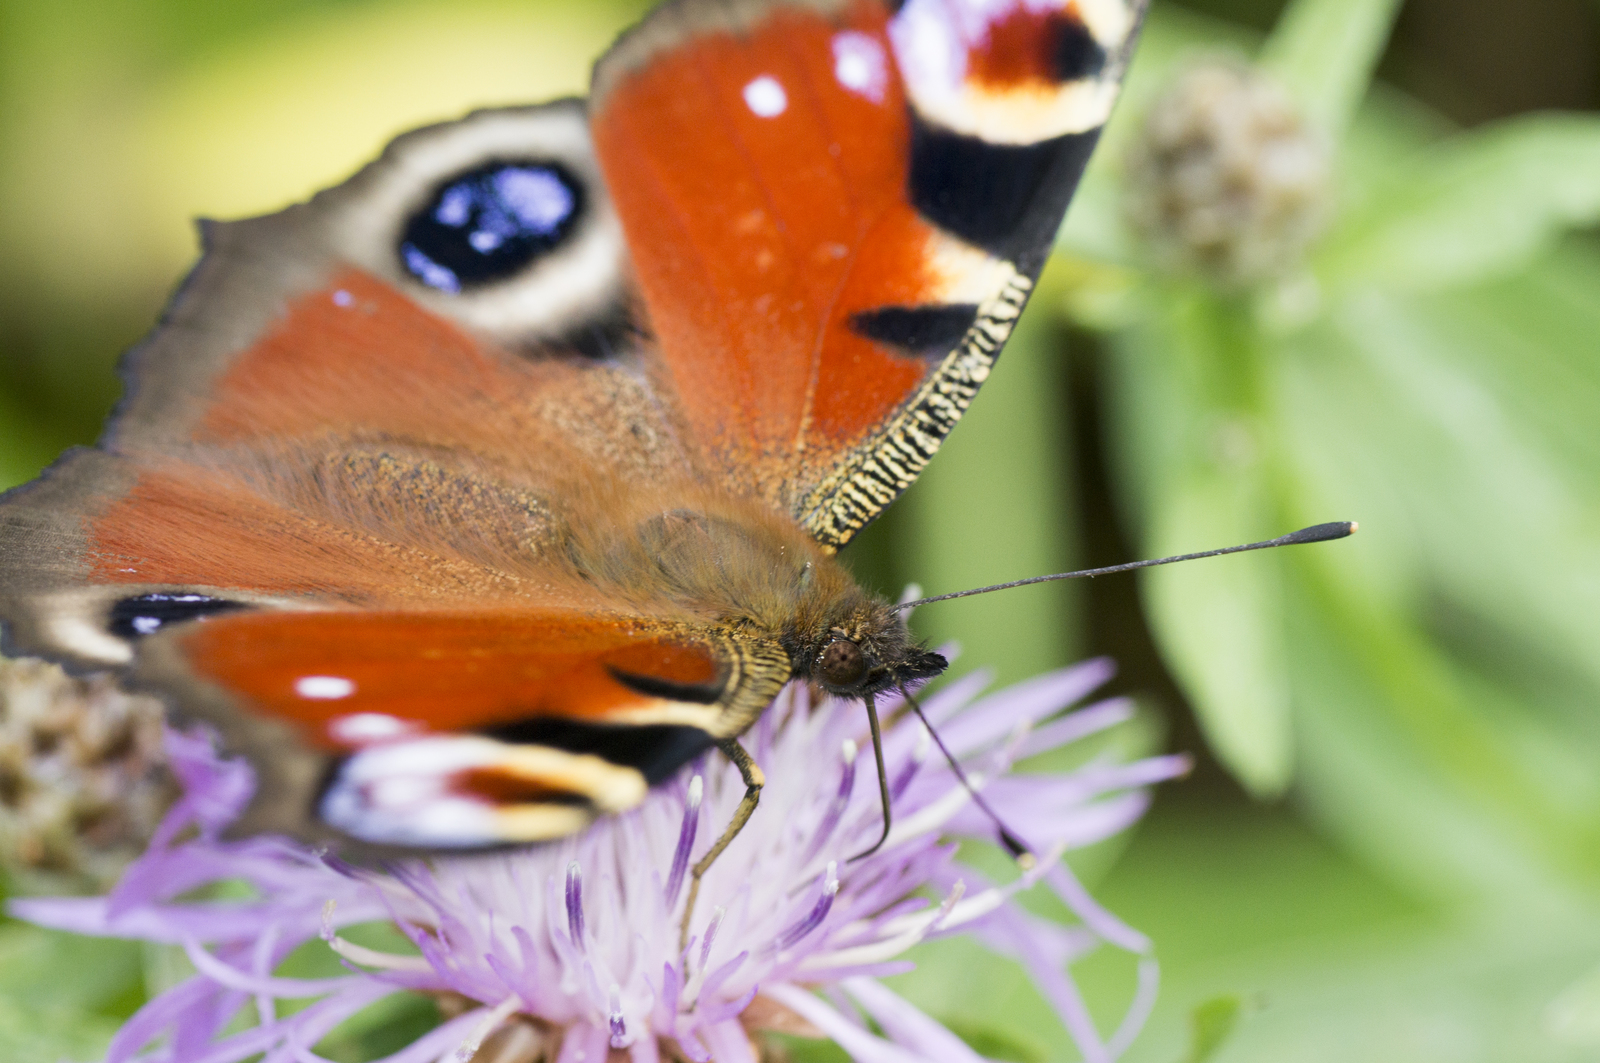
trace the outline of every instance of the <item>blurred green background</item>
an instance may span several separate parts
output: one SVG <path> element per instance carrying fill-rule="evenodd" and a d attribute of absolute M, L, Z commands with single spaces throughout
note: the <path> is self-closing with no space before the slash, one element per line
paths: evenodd
<path fill-rule="evenodd" d="M 1155 1015 L 1127 1058 L 1142 1061 L 1546 1061 L 1600 1059 L 1600 243 L 1600 4 L 1590 0 L 1158 0 L 1126 96 L 1071 215 L 1040 294 L 984 395 L 925 478 L 845 556 L 886 593 L 914 580 L 929 592 L 1266 537 L 1323 519 L 1361 520 L 1357 539 L 927 607 L 915 620 L 924 635 L 965 647 L 957 672 L 983 664 L 1008 681 L 1091 654 L 1112 654 L 1142 714 L 1118 739 L 1130 751 L 1177 747 L 1197 754 L 1193 777 L 1162 788 L 1150 817 L 1131 836 L 1082 855 L 1077 866 L 1108 906 L 1155 938 L 1164 984 Z M 192 217 L 263 213 L 341 179 L 399 131 L 476 107 L 582 92 L 589 61 L 644 5 L 570 0 L 0 0 L 0 487 L 28 480 L 64 446 L 91 441 L 117 393 L 115 357 L 147 329 L 194 253 Z M 164 976 L 148 955 L 0 925 L 0 1057 L 21 1061 L 87 1057 Z M 1174 154 L 1151 153 L 1156 120 L 1229 123 L 1228 108 L 1194 116 L 1201 67 L 1257 87 L 1268 119 L 1250 135 L 1301 147 L 1299 176 L 1270 173 L 1270 152 L 1225 188 L 1246 213 L 1265 196 L 1301 194 L 1288 213 L 1197 256 L 1170 232 Z M 1072 1059 L 1022 974 L 958 941 L 931 946 L 901 988 L 996 1058 Z M 1077 970 L 1104 1029 L 1127 997 L 1132 966 L 1108 955 Z M 1228 268 L 1248 240 L 1267 248 L 1262 266 Z"/>

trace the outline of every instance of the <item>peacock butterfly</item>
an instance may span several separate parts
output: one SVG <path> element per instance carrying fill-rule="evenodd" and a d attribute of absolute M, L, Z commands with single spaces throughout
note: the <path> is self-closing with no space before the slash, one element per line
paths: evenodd
<path fill-rule="evenodd" d="M 735 742 L 791 678 L 859 699 L 938 674 L 946 661 L 912 641 L 895 607 L 862 591 L 833 555 L 915 479 L 986 379 L 1033 286 L 1070 197 L 1117 93 L 1145 0 L 669 0 L 598 62 L 589 99 L 487 111 L 404 135 L 350 181 L 273 216 L 203 227 L 204 255 L 155 332 L 126 358 L 127 395 L 98 446 L 67 453 L 41 478 L 0 498 L 0 612 L 8 649 L 104 670 L 165 696 L 180 719 L 205 721 L 256 767 L 256 797 L 234 830 L 279 832 L 373 851 L 471 849 L 561 837 L 622 808 L 709 747 L 720 746 L 744 769 L 752 808 L 761 775 Z"/>

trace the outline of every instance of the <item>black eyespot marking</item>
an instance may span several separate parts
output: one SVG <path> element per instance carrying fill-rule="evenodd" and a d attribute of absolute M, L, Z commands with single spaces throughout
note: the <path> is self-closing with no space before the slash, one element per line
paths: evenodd
<path fill-rule="evenodd" d="M 1053 58 L 1056 76 L 1062 83 L 1092 77 L 1103 71 L 1107 58 L 1106 53 L 1086 26 L 1076 18 L 1066 17 L 1057 20 L 1055 28 L 1054 54 Z"/>
<path fill-rule="evenodd" d="M 917 307 L 886 307 L 853 315 L 850 322 L 852 330 L 863 337 L 919 355 L 940 356 L 950 352 L 961 340 L 977 318 L 978 306 L 969 304 Z"/>
<path fill-rule="evenodd" d="M 716 702 L 724 693 L 725 683 L 719 681 L 702 684 L 682 683 L 653 676 L 632 674 L 608 666 L 607 670 L 617 681 L 637 692 L 648 696 L 689 703 L 708 704 Z"/>
<path fill-rule="evenodd" d="M 552 345 L 552 349 L 568 351 L 595 361 L 608 361 L 635 349 L 651 338 L 648 330 L 639 320 L 630 307 L 619 305 L 579 327 Z"/>
<path fill-rule="evenodd" d="M 454 177 L 440 185 L 424 207 L 407 222 L 398 251 L 404 268 L 425 285 L 453 295 L 509 278 L 558 246 L 570 233 L 585 207 L 582 184 L 557 162 L 496 161 Z"/>
<path fill-rule="evenodd" d="M 546 746 L 577 754 L 593 754 L 613 764 L 634 768 L 644 775 L 649 785 L 653 786 L 671 776 L 678 768 L 714 745 L 714 739 L 709 733 L 696 727 L 671 725 L 619 726 L 599 725 L 552 718 L 536 718 L 521 721 L 485 732 L 488 737 L 508 743 Z"/>
<path fill-rule="evenodd" d="M 155 633 L 164 626 L 250 608 L 246 603 L 193 594 L 152 593 L 120 600 L 110 609 L 108 629 L 111 634 L 126 639 L 137 639 Z"/>
<path fill-rule="evenodd" d="M 913 206 L 929 221 L 1033 275 L 1042 264 L 1097 139 L 1100 129 L 1066 135 L 1028 145 L 996 144 L 933 126 L 913 113 L 912 154 L 908 194 Z"/>

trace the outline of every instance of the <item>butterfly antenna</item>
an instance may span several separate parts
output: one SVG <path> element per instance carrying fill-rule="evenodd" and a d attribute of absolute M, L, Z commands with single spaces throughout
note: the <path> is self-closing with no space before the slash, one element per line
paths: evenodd
<path fill-rule="evenodd" d="M 1033 850 L 1015 832 L 1011 830 L 978 790 L 973 786 L 962 765 L 947 747 L 938 732 L 927 718 L 922 708 L 903 684 L 900 689 L 903 697 L 921 721 L 960 782 L 979 809 L 990 818 L 997 828 L 1001 842 L 1023 870 L 1031 870 L 1037 862 Z"/>
<path fill-rule="evenodd" d="M 1223 555 L 1300 544 L 1337 540 L 1353 534 L 1358 530 L 1357 522 L 1331 522 L 1312 526 L 1269 540 L 1193 553 L 1140 561 L 1105 567 L 1039 576 L 988 586 L 913 600 L 893 607 L 898 612 L 936 602 L 1051 581 L 1093 577 Z"/>
<path fill-rule="evenodd" d="M 851 857 L 849 862 L 858 861 L 878 851 L 888 839 L 892 822 L 890 793 L 882 744 L 880 722 L 876 711 L 874 695 L 868 694 L 864 698 L 877 771 L 882 809 L 882 832 L 876 842 L 868 849 Z"/>

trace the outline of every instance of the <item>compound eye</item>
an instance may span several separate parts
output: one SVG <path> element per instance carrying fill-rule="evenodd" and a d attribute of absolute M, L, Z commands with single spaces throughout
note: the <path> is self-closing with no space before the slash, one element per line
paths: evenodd
<path fill-rule="evenodd" d="M 867 662 L 858 644 L 845 639 L 835 639 L 826 646 L 818 657 L 817 672 L 820 679 L 830 687 L 847 688 L 854 687 L 863 680 L 867 672 Z"/>

